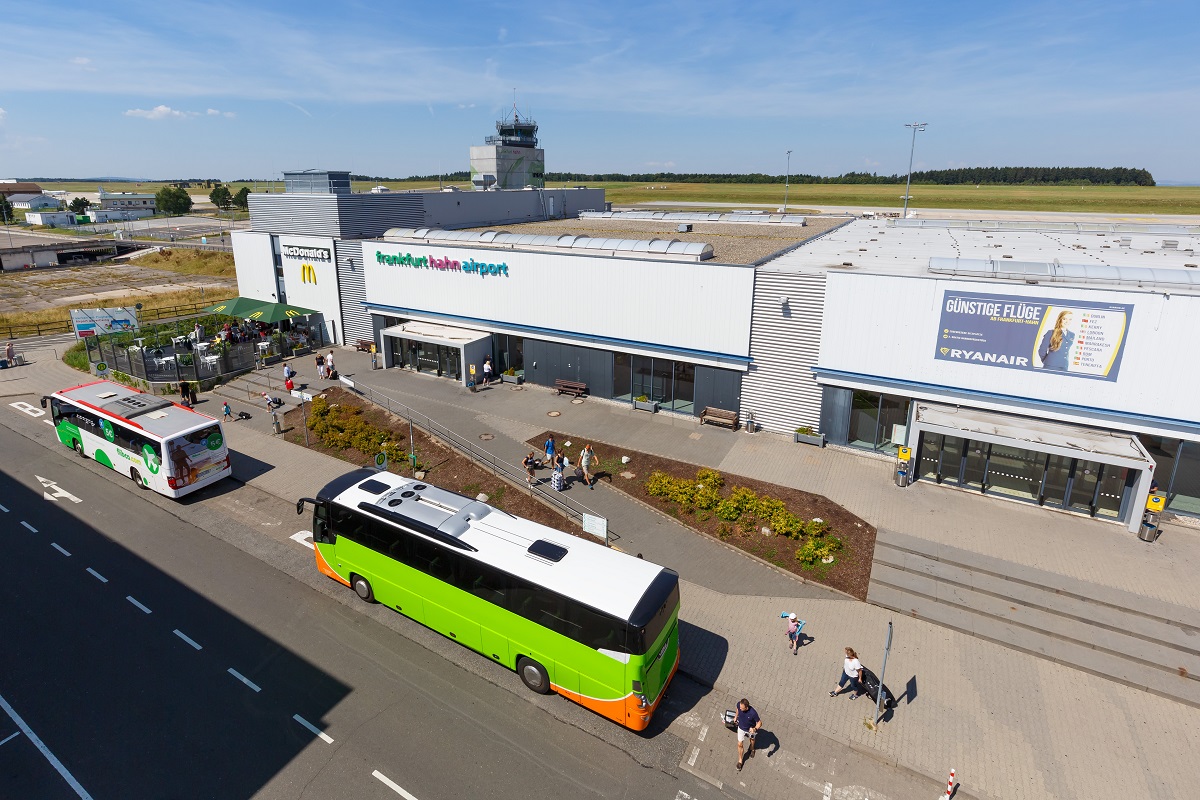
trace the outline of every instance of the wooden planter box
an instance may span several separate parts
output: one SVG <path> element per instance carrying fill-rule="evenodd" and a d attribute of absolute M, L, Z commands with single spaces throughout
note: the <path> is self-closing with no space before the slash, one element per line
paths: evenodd
<path fill-rule="evenodd" d="M 637 410 L 646 411 L 652 413 L 657 413 L 659 409 L 659 404 L 654 401 L 648 401 L 644 402 L 636 400 L 633 400 L 633 407 Z"/>
<path fill-rule="evenodd" d="M 805 434 L 794 431 L 794 443 L 804 443 L 820 447 L 824 447 L 825 441 L 823 434 Z"/>

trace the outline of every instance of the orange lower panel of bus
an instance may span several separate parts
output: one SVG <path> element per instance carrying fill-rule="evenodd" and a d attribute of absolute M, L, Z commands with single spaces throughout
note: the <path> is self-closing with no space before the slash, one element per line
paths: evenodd
<path fill-rule="evenodd" d="M 676 659 L 663 689 L 656 700 L 646 708 L 639 707 L 639 698 L 632 694 L 616 700 L 606 700 L 588 697 L 552 684 L 552 689 L 557 693 L 583 706 L 632 730 L 639 731 L 646 729 L 655 711 L 665 695 L 666 690 L 678 669 L 679 663 L 679 655 L 677 651 Z"/>
<path fill-rule="evenodd" d="M 317 567 L 320 572 L 346 586 L 351 587 L 350 582 L 339 575 L 328 565 L 319 548 L 314 546 L 315 556 Z"/>

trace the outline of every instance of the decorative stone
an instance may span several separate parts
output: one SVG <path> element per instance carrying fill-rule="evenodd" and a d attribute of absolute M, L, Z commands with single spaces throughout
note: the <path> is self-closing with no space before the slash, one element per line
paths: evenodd
<path fill-rule="evenodd" d="M 634 473 L 628 471 L 620 473 L 621 477 L 631 480 L 636 477 Z"/>
<path fill-rule="evenodd" d="M 494 439 L 494 434 L 488 433 L 484 433 L 479 435 L 479 439 L 483 441 L 490 441 Z"/>
<path fill-rule="evenodd" d="M 417 480 L 424 480 L 426 475 L 426 471 L 418 471 L 414 473 L 414 478 Z"/>
<path fill-rule="evenodd" d="M 835 559 L 834 556 L 827 556 L 821 559 L 822 563 L 829 564 L 833 563 Z"/>
<path fill-rule="evenodd" d="M 480 492 L 475 499 L 480 502 L 486 503 L 490 497 L 485 493 Z"/>
<path fill-rule="evenodd" d="M 557 417 L 561 415 L 561 412 L 557 411 L 549 411 L 551 412 L 547 412 L 547 416 L 552 417 Z"/>
<path fill-rule="evenodd" d="M 769 536 L 773 535 L 770 528 L 765 526 L 760 529 L 763 536 Z"/>
<path fill-rule="evenodd" d="M 622 456 L 621 458 L 621 462 L 622 464 L 626 464 L 630 463 L 631 459 L 630 457 L 626 456 Z"/>

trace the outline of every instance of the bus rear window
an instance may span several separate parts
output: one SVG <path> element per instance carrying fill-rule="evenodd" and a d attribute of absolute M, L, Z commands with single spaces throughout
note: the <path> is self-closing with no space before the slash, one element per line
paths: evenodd
<path fill-rule="evenodd" d="M 635 654 L 646 654 L 665 629 L 679 603 L 678 575 L 672 570 L 664 569 L 652 583 L 635 609 L 630 622 L 630 650 Z"/>

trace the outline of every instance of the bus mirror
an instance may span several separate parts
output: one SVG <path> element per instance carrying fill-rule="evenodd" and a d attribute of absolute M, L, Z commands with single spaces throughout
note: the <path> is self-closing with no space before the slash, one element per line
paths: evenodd
<path fill-rule="evenodd" d="M 42 395 L 40 402 L 41 408 L 47 408 L 48 402 L 48 397 Z"/>
<path fill-rule="evenodd" d="M 297 515 L 303 514 L 305 500 L 302 498 L 297 501 L 296 507 L 296 511 Z"/>

